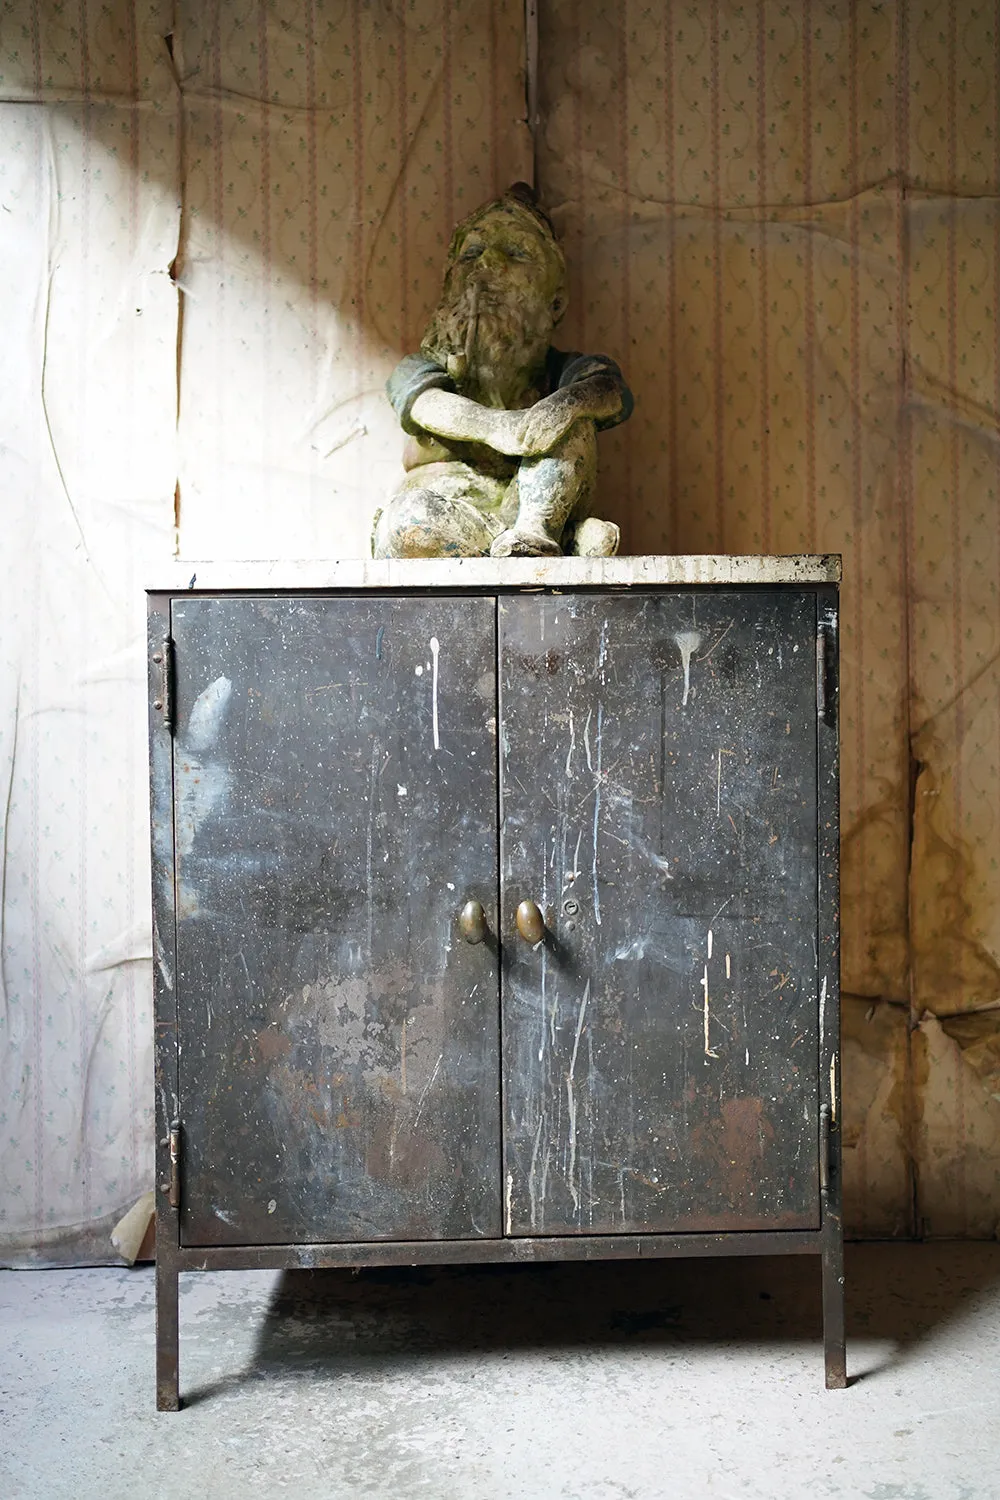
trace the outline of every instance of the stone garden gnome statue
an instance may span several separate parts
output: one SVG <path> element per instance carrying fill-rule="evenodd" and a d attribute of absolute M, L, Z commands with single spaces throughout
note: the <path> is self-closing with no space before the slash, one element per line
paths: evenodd
<path fill-rule="evenodd" d="M 397 492 L 375 518 L 372 539 L 373 557 L 610 556 L 618 550 L 619 527 L 590 515 L 597 470 L 596 432 L 628 419 L 634 402 L 617 365 L 607 356 L 560 352 L 551 346 L 551 337 L 566 308 L 566 265 L 551 224 L 529 187 L 520 183 L 467 217 L 456 229 L 450 245 L 442 295 L 417 353 L 404 358 L 389 379 L 387 393 L 407 437 L 403 460 L 406 476 Z"/>

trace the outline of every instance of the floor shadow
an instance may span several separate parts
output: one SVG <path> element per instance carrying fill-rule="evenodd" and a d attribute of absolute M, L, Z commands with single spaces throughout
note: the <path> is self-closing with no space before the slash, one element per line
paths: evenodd
<path fill-rule="evenodd" d="M 251 1370 L 245 1376 L 300 1372 L 336 1378 L 364 1362 L 368 1370 L 434 1356 L 458 1357 L 529 1350 L 567 1356 L 590 1349 L 640 1346 L 668 1349 L 687 1345 L 815 1342 L 819 1356 L 822 1332 L 819 1258 L 792 1257 L 516 1266 L 401 1268 L 360 1271 L 289 1271 L 279 1279 L 261 1329 Z M 1000 1245 L 873 1245 L 847 1247 L 847 1323 L 849 1340 L 890 1343 L 891 1352 L 866 1368 L 848 1360 L 853 1382 L 901 1360 L 942 1324 L 1000 1283 Z"/>
<path fill-rule="evenodd" d="M 939 1241 L 919 1244 L 871 1243 L 846 1246 L 846 1292 L 848 1337 L 893 1341 L 902 1355 L 916 1349 L 945 1324 L 971 1311 L 977 1301 L 1000 1289 L 1000 1242 Z"/>

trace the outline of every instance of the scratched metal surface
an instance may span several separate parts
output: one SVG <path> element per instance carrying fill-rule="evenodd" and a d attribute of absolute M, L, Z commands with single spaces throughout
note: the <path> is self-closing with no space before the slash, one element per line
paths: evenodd
<path fill-rule="evenodd" d="M 508 1234 L 536 1234 L 798 1229 L 819 1225 L 815 597 L 812 592 L 714 591 L 680 595 L 520 595 L 500 601 L 505 1222 Z M 528 896 L 547 914 L 547 940 L 534 950 L 514 935 L 514 909 Z"/>
<path fill-rule="evenodd" d="M 180 1110 L 184 1129 L 181 1240 L 188 1245 L 475 1237 L 500 1233 L 498 981 L 496 943 L 469 946 L 458 938 L 454 919 L 465 899 L 481 899 L 496 933 L 495 605 L 492 599 L 367 597 L 358 599 L 184 599 L 173 601 L 177 734 L 174 757 Z"/>

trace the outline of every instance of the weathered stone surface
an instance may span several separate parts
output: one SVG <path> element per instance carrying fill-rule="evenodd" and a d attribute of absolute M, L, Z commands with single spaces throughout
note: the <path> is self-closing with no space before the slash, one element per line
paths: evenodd
<path fill-rule="evenodd" d="M 716 585 L 840 583 L 842 562 L 837 554 L 781 556 L 704 554 L 667 556 L 527 558 L 381 559 L 235 560 L 178 560 L 162 567 L 148 586 L 151 590 L 294 589 L 444 588 L 449 590 L 528 586 L 548 588 L 646 586 L 652 584 Z"/>
<path fill-rule="evenodd" d="M 620 533 L 611 522 L 588 527 L 597 471 L 596 431 L 628 419 L 633 400 L 615 363 L 606 357 L 560 353 L 550 342 L 566 306 L 566 265 L 547 217 L 537 206 L 531 189 L 519 183 L 499 199 L 480 208 L 457 227 L 450 246 L 443 291 L 417 355 L 405 356 L 388 382 L 388 395 L 409 438 L 402 458 L 408 477 L 373 521 L 372 552 L 375 558 L 556 556 L 575 551 L 588 556 L 609 556 L 617 549 Z"/>

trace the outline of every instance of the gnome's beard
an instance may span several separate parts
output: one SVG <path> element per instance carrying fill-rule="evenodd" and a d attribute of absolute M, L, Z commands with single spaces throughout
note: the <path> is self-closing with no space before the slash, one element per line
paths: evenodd
<path fill-rule="evenodd" d="M 488 406 L 512 409 L 522 406 L 541 382 L 553 324 L 550 309 L 541 299 L 503 299 L 489 286 L 470 278 L 457 297 L 447 293 L 433 315 L 421 345 L 421 353 L 442 365 L 453 379 L 459 393 Z"/>

